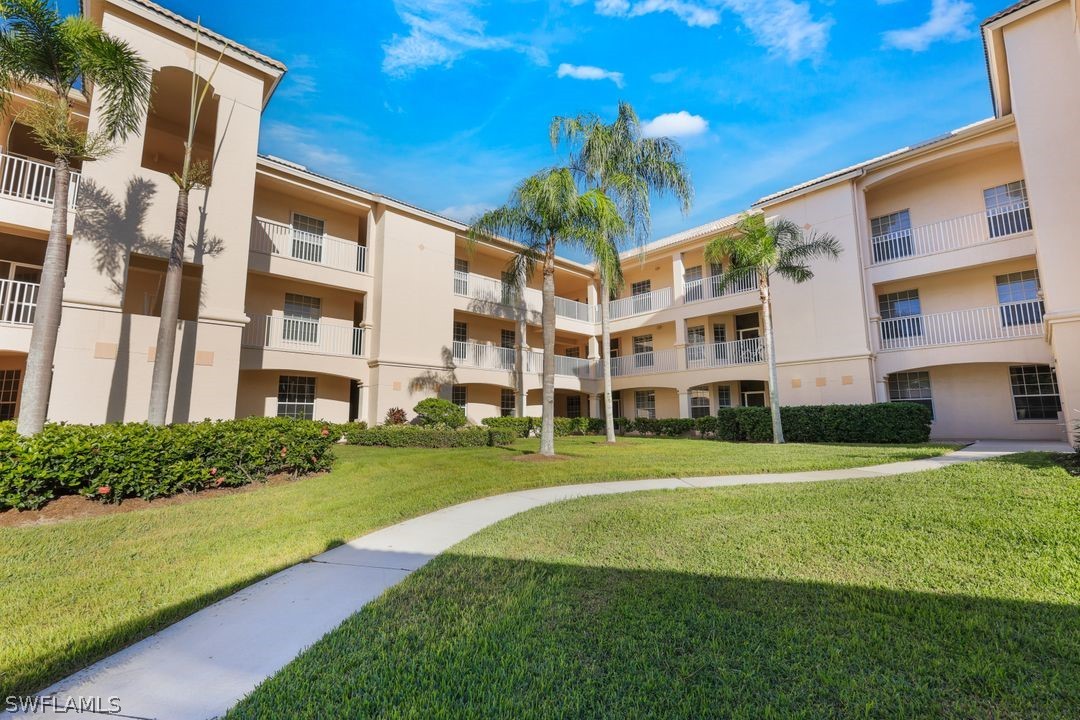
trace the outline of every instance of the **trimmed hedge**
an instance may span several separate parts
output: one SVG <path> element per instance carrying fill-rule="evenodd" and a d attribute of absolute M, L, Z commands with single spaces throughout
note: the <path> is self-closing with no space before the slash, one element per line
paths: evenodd
<path fill-rule="evenodd" d="M 809 443 L 850 443 L 907 444 L 927 442 L 930 436 L 931 415 L 929 409 L 916 403 L 880 403 L 857 405 L 790 406 L 781 408 L 781 417 L 786 441 Z M 753 407 L 722 408 L 716 416 L 698 419 L 698 430 L 706 437 L 723 441 L 772 442 L 771 414 L 769 408 Z"/>
<path fill-rule="evenodd" d="M 554 421 L 554 430 L 555 436 L 602 434 L 604 430 L 603 419 L 581 417 L 577 418 L 562 418 L 556 417 Z M 541 426 L 541 417 L 490 417 L 480 421 L 486 426 L 493 428 L 508 428 L 514 431 L 519 438 L 525 438 L 531 435 L 539 435 Z"/>
<path fill-rule="evenodd" d="M 451 401 L 439 398 L 428 398 L 419 402 L 413 409 L 417 424 L 427 427 L 444 426 L 455 428 L 463 427 L 467 422 L 465 410 Z"/>
<path fill-rule="evenodd" d="M 466 447 L 483 447 L 491 445 L 509 445 L 515 438 L 515 433 L 507 428 L 470 427 L 457 429 L 445 427 L 428 427 L 409 425 L 382 425 L 363 429 L 353 434 L 352 444 L 364 446 L 375 446 L 399 448 L 427 448 L 432 449 Z"/>
<path fill-rule="evenodd" d="M 95 426 L 50 424 L 32 438 L 19 437 L 13 422 L 0 423 L 0 508 L 33 509 L 60 495 L 80 494 L 112 502 L 135 497 L 148 500 L 213 487 L 243 485 L 282 472 L 304 474 L 329 469 L 334 459 L 330 447 L 338 439 L 326 423 L 280 418 L 250 418 L 238 420 L 182 424 L 160 427 L 142 423 L 112 424 Z"/>

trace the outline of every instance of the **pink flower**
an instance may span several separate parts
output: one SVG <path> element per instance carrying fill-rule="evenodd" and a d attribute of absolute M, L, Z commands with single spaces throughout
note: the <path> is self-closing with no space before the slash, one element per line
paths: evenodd
<path fill-rule="evenodd" d="M 98 495 L 108 495 L 111 491 L 111 487 L 107 485 L 103 485 L 98 487 L 96 491 Z"/>
<path fill-rule="evenodd" d="M 330 432 L 329 429 L 324 427 L 321 432 L 321 436 L 325 437 L 329 436 Z"/>
<path fill-rule="evenodd" d="M 218 471 L 216 467 L 212 467 L 209 472 L 212 476 L 216 476 Z"/>
<path fill-rule="evenodd" d="M 280 454 L 281 458 L 285 458 L 287 455 L 287 447 L 283 447 L 280 452 Z"/>

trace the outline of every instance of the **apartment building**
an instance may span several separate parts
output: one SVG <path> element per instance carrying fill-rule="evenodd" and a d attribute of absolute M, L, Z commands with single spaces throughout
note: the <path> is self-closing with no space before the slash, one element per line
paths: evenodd
<path fill-rule="evenodd" d="M 1080 265 L 1080 247 L 1070 228 L 1071 200 L 1080 196 L 1075 126 L 1080 114 L 1080 42 L 1077 0 L 1019 2 L 983 25 L 995 118 L 768 196 L 750 209 L 836 235 L 845 247 L 839 261 L 817 263 L 815 280 L 802 285 L 774 282 L 776 347 L 782 404 L 919 401 L 933 408 L 936 437 L 1063 438 L 1080 402 L 1080 289 L 1071 277 Z M 357 188 L 256 150 L 262 112 L 286 69 L 280 62 L 211 33 L 195 71 L 207 77 L 220 51 L 225 59 L 213 79 L 213 99 L 198 128 L 197 153 L 216 157 L 212 187 L 193 195 L 170 420 L 276 415 L 379 422 L 392 406 L 410 410 L 421 398 L 439 395 L 462 405 L 473 422 L 492 415 L 539 415 L 542 367 L 539 274 L 518 291 L 504 272 L 517 248 L 510 242 L 469 243 L 464 225 L 406 203 Z M 79 167 L 72 180 L 70 256 L 49 419 L 93 423 L 145 419 L 166 257 L 177 193 L 168 175 L 178 162 L 196 25 L 146 0 L 83 0 L 83 13 L 136 47 L 154 69 L 155 95 L 144 131 L 108 158 Z M 611 306 L 613 402 L 617 416 L 694 417 L 728 406 L 768 404 L 767 372 L 761 342 L 761 308 L 755 283 L 723 288 L 716 277 L 726 268 L 704 261 L 704 245 L 736 223 L 734 216 L 648 243 L 623 255 L 626 282 Z M 16 416 L 52 202 L 51 165 L 24 126 L 7 118 L 0 170 L 0 417 Z M 568 416 L 600 414 L 598 282 L 591 267 L 560 258 L 556 274 L 556 413 Z M 91 94 L 75 100 L 89 127 L 97 126 L 99 110 Z"/>

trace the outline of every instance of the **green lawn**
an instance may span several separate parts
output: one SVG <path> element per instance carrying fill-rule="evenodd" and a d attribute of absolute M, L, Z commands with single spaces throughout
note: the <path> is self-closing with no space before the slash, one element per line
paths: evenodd
<path fill-rule="evenodd" d="M 670 491 L 588 498 L 540 508 L 499 523 L 435 560 L 343 624 L 236 707 L 229 718 L 436 717 L 740 718 L 911 717 L 996 718 L 1080 717 L 1080 482 L 1040 455 L 891 478 L 826 483 Z"/>
<path fill-rule="evenodd" d="M 472 498 L 538 486 L 619 479 L 849 467 L 932 456 L 950 449 L 944 446 L 886 447 L 860 446 L 783 446 L 736 445 L 704 441 L 627 439 L 610 448 L 594 438 L 567 438 L 557 441 L 558 451 L 575 459 L 552 464 L 511 462 L 510 458 L 536 448 L 536 441 L 521 441 L 513 450 L 493 448 L 436 451 L 346 447 L 336 450 L 339 459 L 332 474 L 231 496 L 53 525 L 0 530 L 0 696 L 37 691 L 53 681 L 267 575 L 379 527 Z"/>

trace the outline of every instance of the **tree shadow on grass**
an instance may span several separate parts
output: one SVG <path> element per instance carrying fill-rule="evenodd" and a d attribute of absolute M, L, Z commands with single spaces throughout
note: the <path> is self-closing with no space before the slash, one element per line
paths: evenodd
<path fill-rule="evenodd" d="M 254 692 L 228 716 L 237 718 L 286 717 L 664 717 L 1076 717 L 1080 712 L 1080 607 L 829 584 L 573 566 L 445 554 L 354 616 Z"/>

